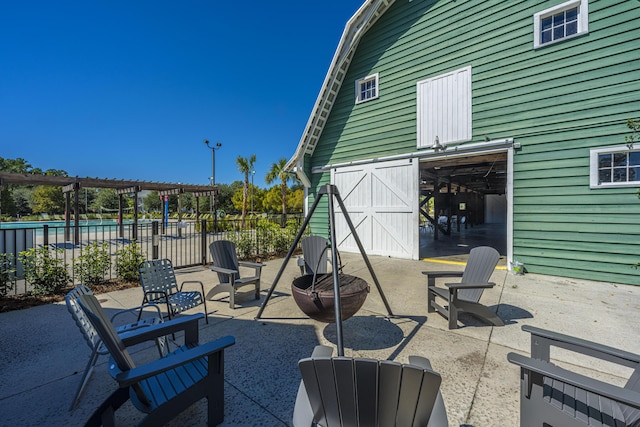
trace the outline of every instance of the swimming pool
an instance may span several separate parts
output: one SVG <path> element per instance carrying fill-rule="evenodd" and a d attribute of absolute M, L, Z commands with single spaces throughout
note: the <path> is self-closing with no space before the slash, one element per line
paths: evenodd
<path fill-rule="evenodd" d="M 21 229 L 26 228 L 43 229 L 45 225 L 51 227 L 65 227 L 65 221 L 16 221 L 14 222 L 0 222 L 0 229 Z M 82 226 L 113 226 L 117 225 L 117 220 L 105 220 L 95 219 L 93 220 L 80 220 L 79 225 Z M 123 224 L 132 224 L 134 220 L 125 220 Z M 74 227 L 75 223 L 73 220 L 69 223 Z"/>
<path fill-rule="evenodd" d="M 66 231 L 65 221 L 17 221 L 15 222 L 0 222 L 0 231 L 6 230 L 10 232 L 9 230 L 24 230 L 28 232 L 30 230 L 37 236 L 42 236 L 47 225 L 48 234 L 62 234 Z M 117 230 L 118 228 L 118 223 L 115 219 L 80 220 L 79 227 L 81 233 L 107 232 Z M 151 219 L 138 220 L 138 225 L 147 225 L 151 223 Z M 127 219 L 123 222 L 125 227 L 130 227 L 134 224 L 132 219 Z M 70 221 L 70 227 L 72 233 L 75 226 L 74 221 Z"/>

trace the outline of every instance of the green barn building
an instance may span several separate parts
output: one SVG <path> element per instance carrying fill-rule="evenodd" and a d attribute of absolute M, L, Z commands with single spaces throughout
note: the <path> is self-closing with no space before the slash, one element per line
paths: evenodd
<path fill-rule="evenodd" d="M 532 0 L 515 2 L 463 0 L 367 0 L 347 24 L 299 144 L 288 165 L 305 184 L 308 210 L 322 185 L 336 184 L 367 253 L 419 260 L 421 238 L 454 239 L 460 223 L 468 234 L 488 223 L 503 229 L 504 253 L 509 262 L 523 262 L 528 272 L 640 285 L 640 271 L 631 267 L 640 260 L 640 143 L 630 145 L 624 137 L 632 134 L 626 120 L 640 117 L 640 0 Z M 337 209 L 337 242 L 342 251 L 357 251 L 356 244 Z M 311 220 L 312 232 L 327 235 L 327 202 L 322 200 Z M 433 212 L 428 209 L 430 199 L 435 204 Z"/>

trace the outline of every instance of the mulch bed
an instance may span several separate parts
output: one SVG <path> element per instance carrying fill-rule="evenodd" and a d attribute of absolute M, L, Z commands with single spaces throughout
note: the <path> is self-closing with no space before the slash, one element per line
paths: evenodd
<path fill-rule="evenodd" d="M 65 295 L 75 286 L 68 286 L 63 290 L 55 294 L 46 296 L 25 294 L 17 295 L 9 295 L 5 297 L 0 297 L 0 313 L 24 309 L 36 306 L 41 305 L 64 301 Z M 121 279 L 112 279 L 101 284 L 89 286 L 94 294 L 100 294 L 140 286 L 139 282 L 125 281 Z M 248 261 L 259 262 L 263 262 L 277 258 L 282 255 L 271 254 L 266 256 L 256 256 L 242 259 Z M 302 250 L 298 249 L 293 254 L 300 254 Z"/>
<path fill-rule="evenodd" d="M 69 286 L 55 294 L 46 296 L 40 295 L 23 294 L 19 295 L 9 295 L 5 297 L 0 297 L 0 313 L 24 309 L 36 306 L 41 305 L 64 301 L 65 296 L 74 286 Z M 98 285 L 89 286 L 94 294 L 100 294 L 139 286 L 139 282 L 126 281 L 119 279 L 114 279 Z"/>

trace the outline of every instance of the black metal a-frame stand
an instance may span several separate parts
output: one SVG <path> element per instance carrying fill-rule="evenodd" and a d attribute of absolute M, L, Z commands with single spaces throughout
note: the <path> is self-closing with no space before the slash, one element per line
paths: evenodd
<path fill-rule="evenodd" d="M 302 236 L 307 227 L 310 220 L 323 195 L 329 195 L 328 202 L 331 252 L 333 269 L 334 297 L 334 305 L 336 324 L 338 356 L 343 356 L 344 352 L 342 328 L 342 313 L 340 295 L 340 289 L 338 269 L 338 258 L 336 244 L 335 217 L 334 206 L 334 199 L 338 202 L 347 223 L 376 286 L 386 308 L 389 316 L 393 316 L 391 309 L 381 287 L 346 209 L 341 198 L 337 187 L 333 185 L 325 185 L 319 189 L 318 197 L 315 200 L 283 262 L 265 299 L 256 315 L 256 319 L 260 319 L 265 308 L 279 280 Z"/>

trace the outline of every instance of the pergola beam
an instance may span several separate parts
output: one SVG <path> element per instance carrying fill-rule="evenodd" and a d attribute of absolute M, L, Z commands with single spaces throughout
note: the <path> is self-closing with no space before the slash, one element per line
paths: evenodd
<path fill-rule="evenodd" d="M 39 185 L 64 187 L 76 183 L 85 188 L 111 188 L 116 190 L 121 189 L 130 189 L 138 185 L 140 191 L 147 190 L 164 191 L 179 188 L 184 192 L 190 193 L 215 191 L 218 187 L 209 185 L 200 185 L 173 183 L 166 183 L 143 181 L 124 180 L 93 178 L 86 177 L 84 178 L 77 177 L 59 176 L 13 173 L 9 172 L 0 172 L 0 179 L 4 185 L 10 184 L 19 185 Z"/>
<path fill-rule="evenodd" d="M 65 234 L 66 240 L 70 240 L 70 226 L 71 204 L 70 193 L 74 191 L 74 218 L 75 244 L 79 243 L 79 200 L 78 193 L 80 188 L 107 188 L 114 189 L 119 198 L 120 238 L 124 235 L 123 206 L 122 195 L 135 193 L 134 210 L 134 225 L 133 238 L 136 238 L 138 219 L 138 192 L 145 190 L 158 191 L 160 196 L 177 195 L 184 193 L 192 193 L 197 196 L 212 196 L 218 192 L 218 187 L 209 185 L 197 185 L 124 180 L 73 177 L 15 173 L 7 172 L 0 172 L 0 184 L 4 186 L 9 184 L 18 185 L 37 185 L 62 187 L 62 191 L 66 194 L 66 210 L 65 215 L 66 227 Z"/>

